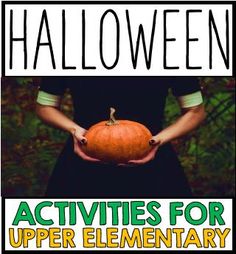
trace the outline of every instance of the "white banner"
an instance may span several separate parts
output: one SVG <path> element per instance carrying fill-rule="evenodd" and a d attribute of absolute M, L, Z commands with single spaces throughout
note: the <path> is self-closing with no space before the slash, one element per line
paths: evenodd
<path fill-rule="evenodd" d="M 183 250 L 187 251 L 192 250 L 199 250 L 203 251 L 212 250 L 232 250 L 232 213 L 232 199 L 122 199 L 7 199 L 5 201 L 5 250 L 12 250 L 95 250 Z"/>
<path fill-rule="evenodd" d="M 4 49 L 3 74 L 7 76 L 111 76 L 118 76 L 231 76 L 233 67 L 232 35 L 232 4 L 162 4 L 154 3 L 118 4 L 114 2 L 106 4 L 85 4 L 81 2 L 73 4 L 42 4 L 29 4 L 25 1 L 14 4 L 7 1 L 3 7 L 5 15 L 4 34 Z"/>

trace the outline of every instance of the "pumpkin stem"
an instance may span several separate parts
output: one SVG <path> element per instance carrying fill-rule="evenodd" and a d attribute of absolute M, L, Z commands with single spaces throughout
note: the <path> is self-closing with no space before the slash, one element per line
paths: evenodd
<path fill-rule="evenodd" d="M 110 110 L 110 118 L 108 122 L 105 124 L 109 126 L 113 125 L 118 124 L 118 121 L 115 119 L 114 114 L 116 110 L 115 109 L 111 107 Z"/>

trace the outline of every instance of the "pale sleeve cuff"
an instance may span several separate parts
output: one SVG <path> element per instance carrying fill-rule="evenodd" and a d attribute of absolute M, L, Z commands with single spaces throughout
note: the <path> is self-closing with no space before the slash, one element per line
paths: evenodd
<path fill-rule="evenodd" d="M 178 101 L 181 108 L 187 108 L 197 106 L 203 103 L 203 99 L 201 91 L 198 91 L 187 95 L 181 96 L 178 97 Z"/>
<path fill-rule="evenodd" d="M 39 90 L 37 98 L 37 103 L 41 104 L 39 105 L 51 106 L 58 107 L 60 104 L 61 96 L 55 95 L 42 91 Z"/>

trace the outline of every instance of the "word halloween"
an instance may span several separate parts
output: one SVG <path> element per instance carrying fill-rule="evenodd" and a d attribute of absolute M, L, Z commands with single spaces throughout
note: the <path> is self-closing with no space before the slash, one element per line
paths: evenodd
<path fill-rule="evenodd" d="M 125 62 L 129 63 L 131 69 L 136 69 L 138 64 L 138 59 L 144 57 L 146 71 L 150 69 L 154 58 L 162 59 L 161 61 L 162 69 L 171 70 L 180 68 L 180 63 L 185 62 L 184 68 L 191 70 L 207 68 L 212 69 L 219 62 L 223 62 L 223 68 L 230 69 L 230 38 L 229 11 L 226 9 L 221 18 L 224 22 L 216 22 L 216 18 L 210 8 L 206 14 L 200 9 L 187 9 L 184 14 L 178 9 L 166 9 L 160 12 L 154 8 L 152 16 L 148 15 L 151 25 L 148 31 L 141 22 L 136 29 L 133 25 L 134 22 L 129 9 L 124 10 L 123 16 L 119 16 L 114 9 L 108 9 L 104 11 L 100 18 L 99 25 L 94 24 L 93 29 L 100 30 L 91 32 L 100 38 L 90 37 L 85 36 L 92 33 L 88 31 L 87 20 L 87 14 L 85 9 L 80 10 L 81 19 L 79 24 L 72 22 L 66 18 L 72 15 L 61 9 L 61 16 L 55 17 L 61 24 L 58 29 L 50 25 L 50 20 L 56 16 L 50 17 L 46 9 L 42 10 L 41 19 L 32 21 L 29 17 L 29 10 L 24 10 L 22 21 L 18 18 L 17 24 L 22 24 L 22 36 L 17 35 L 14 27 L 15 11 L 10 8 L 9 23 L 9 46 L 9 70 L 14 69 L 14 61 L 19 55 L 19 48 L 14 49 L 16 44 L 23 43 L 22 65 L 26 70 L 31 63 L 34 70 L 41 67 L 37 65 L 39 57 L 42 48 L 47 48 L 47 55 L 46 60 L 51 62 L 52 69 L 74 70 L 78 68 L 85 70 L 93 70 L 97 68 L 96 64 L 99 62 L 99 66 L 107 70 L 113 69 L 119 65 L 120 56 L 125 57 Z M 204 40 L 204 47 L 208 53 L 208 63 L 196 64 L 196 57 L 191 56 L 191 51 L 196 50 L 192 45 L 198 44 L 201 40 L 197 36 L 196 32 L 192 31 L 191 21 L 197 14 L 200 20 L 202 15 L 207 15 L 207 19 L 201 32 L 206 31 L 201 36 Z M 175 34 L 169 32 L 175 24 L 170 24 L 169 19 L 174 17 L 178 18 L 179 15 L 184 15 L 185 23 L 180 27 L 175 28 L 176 33 L 181 30 L 185 32 L 180 35 L 185 44 L 185 48 L 182 53 L 182 59 L 177 60 L 178 64 L 173 65 L 173 59 L 177 59 L 175 55 L 169 53 L 169 48 L 174 46 L 176 39 Z M 80 41 L 76 44 L 80 49 L 76 48 L 66 47 L 66 42 L 73 39 L 73 35 L 77 34 L 78 30 L 81 30 Z M 111 51 L 107 57 L 105 42 L 110 36 L 110 32 L 105 29 L 108 25 L 115 35 L 112 41 Z M 98 50 L 94 56 L 98 58 L 95 65 L 92 59 L 87 60 L 86 51 Z M 38 32 L 35 38 L 31 35 L 28 28 L 33 23 Z M 67 52 L 74 52 L 78 57 L 73 59 L 74 62 L 68 61 Z M 59 33 L 60 44 L 60 53 L 54 48 L 58 48 L 58 41 L 53 41 L 54 35 Z M 155 42 L 157 38 L 162 37 L 162 43 Z M 154 49 L 163 55 L 153 54 Z M 161 22 L 157 22 L 158 15 L 161 15 Z M 215 57 L 215 52 L 218 52 L 217 57 Z M 203 53 L 199 48 L 199 54 Z M 220 23 L 221 29 L 217 28 Z M 182 50 L 177 47 L 176 51 Z M 34 43 L 33 47 L 28 46 Z M 161 67 L 155 66 L 156 69 Z M 224 29 L 222 32 L 222 25 Z"/>

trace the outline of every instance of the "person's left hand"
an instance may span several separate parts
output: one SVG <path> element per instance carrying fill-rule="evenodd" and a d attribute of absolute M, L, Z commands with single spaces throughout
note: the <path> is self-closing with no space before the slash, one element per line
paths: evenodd
<path fill-rule="evenodd" d="M 117 165 L 119 166 L 130 167 L 139 166 L 137 165 L 142 165 L 154 159 L 157 151 L 160 146 L 161 142 L 157 136 L 155 136 L 150 139 L 148 144 L 152 146 L 152 149 L 150 151 L 144 158 L 136 160 L 131 160 L 127 162 L 129 163 L 121 163 Z"/>

